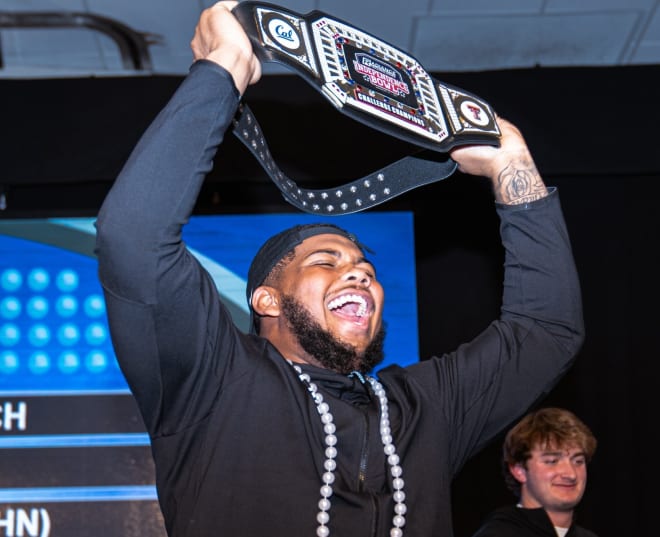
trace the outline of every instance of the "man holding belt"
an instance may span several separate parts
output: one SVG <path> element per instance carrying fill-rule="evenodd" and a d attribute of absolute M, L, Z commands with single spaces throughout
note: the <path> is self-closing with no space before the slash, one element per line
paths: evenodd
<path fill-rule="evenodd" d="M 384 293 L 365 246 L 352 234 L 333 223 L 283 230 L 258 251 L 248 274 L 248 297 L 253 319 L 251 334 L 241 332 L 220 300 L 213 281 L 187 249 L 180 234 L 194 207 L 196 198 L 246 88 L 260 79 L 262 69 L 248 38 L 231 11 L 237 2 L 219 2 L 202 13 L 191 44 L 195 60 L 187 77 L 139 142 L 102 206 L 97 223 L 99 268 L 116 355 L 137 401 L 150 436 L 156 468 L 159 499 L 169 536 L 376 536 L 381 537 L 451 535 L 451 481 L 465 461 L 554 386 L 573 361 L 584 339 L 580 291 L 557 191 L 545 187 L 519 130 L 500 118 L 501 146 L 464 146 L 450 152 L 462 172 L 488 178 L 492 183 L 506 257 L 502 314 L 476 338 L 455 349 L 404 368 L 391 366 L 369 376 L 382 355 Z"/>

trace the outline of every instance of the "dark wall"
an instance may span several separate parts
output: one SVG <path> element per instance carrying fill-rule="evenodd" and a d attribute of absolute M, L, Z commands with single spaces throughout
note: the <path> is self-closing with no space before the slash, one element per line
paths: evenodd
<path fill-rule="evenodd" d="M 660 192 L 659 110 L 655 83 L 659 66 L 598 69 L 548 69 L 439 75 L 440 79 L 476 92 L 523 130 L 546 182 L 559 188 L 583 286 L 587 339 L 575 366 L 542 403 L 568 407 L 584 419 L 599 439 L 599 448 L 589 470 L 590 482 L 579 519 L 602 537 L 653 534 L 651 504 L 657 495 L 658 471 L 654 459 L 657 440 L 656 418 L 660 348 L 658 341 L 658 273 L 656 255 L 660 229 L 657 204 Z M 0 164 L 0 186 L 7 194 L 8 206 L 0 217 L 95 214 L 105 194 L 139 136 L 179 83 L 179 77 L 150 78 L 31 81 L 0 81 L 0 100 L 3 104 L 2 160 Z M 501 290 L 501 255 L 490 189 L 482 179 L 458 175 L 404 195 L 381 209 L 409 209 L 415 213 L 419 288 L 420 346 L 423 356 L 440 353 L 473 336 L 497 314 Z M 412 148 L 346 119 L 299 79 L 273 76 L 246 94 L 270 141 L 273 154 L 290 176 L 309 185 L 346 182 L 408 153 Z M 207 181 L 197 208 L 200 213 L 290 210 L 242 146 L 230 136 L 218 155 L 219 164 Z M 499 439 L 464 467 L 455 484 L 455 519 L 458 537 L 468 537 L 488 511 L 497 505 L 513 501 L 499 475 Z"/>
<path fill-rule="evenodd" d="M 0 218 L 42 213 L 94 214 L 137 140 L 182 80 L 178 76 L 47 80 L 0 80 L 0 99 L 2 110 L 0 188 L 7 192 L 8 208 L 0 213 Z M 660 66 L 574 69 L 538 69 L 438 75 L 441 80 L 471 90 L 491 103 L 502 116 L 511 119 L 522 129 L 544 174 L 587 176 L 601 174 L 629 175 L 651 174 L 660 170 L 656 133 L 660 123 L 656 84 Z M 309 186 L 339 184 L 377 169 L 414 150 L 411 146 L 348 119 L 299 78 L 285 75 L 268 77 L 247 91 L 246 99 L 257 115 L 277 162 L 292 178 Z M 237 212 L 242 211 L 281 210 L 285 206 L 249 153 L 232 135 L 228 135 L 217 160 L 223 162 L 210 175 L 200 202 L 200 210 Z"/>

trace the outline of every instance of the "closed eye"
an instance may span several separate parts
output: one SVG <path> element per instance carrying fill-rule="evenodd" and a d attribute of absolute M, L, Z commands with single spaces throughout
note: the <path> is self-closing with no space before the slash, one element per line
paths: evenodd
<path fill-rule="evenodd" d="M 335 266 L 337 262 L 337 257 L 325 254 L 324 254 L 322 255 L 315 256 L 309 259 L 309 264 L 315 266 Z"/>

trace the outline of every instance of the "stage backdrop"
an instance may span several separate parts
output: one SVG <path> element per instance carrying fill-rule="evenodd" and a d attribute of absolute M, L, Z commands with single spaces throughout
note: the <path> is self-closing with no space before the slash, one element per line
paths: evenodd
<path fill-rule="evenodd" d="M 97 277 L 97 264 L 94 255 L 94 220 L 89 218 L 0 220 L 0 533 L 30 537 L 93 535 L 97 537 L 164 536 L 164 532 L 158 508 L 148 439 L 135 404 L 117 364 L 110 341 L 102 292 Z M 370 255 L 386 291 L 385 322 L 397 328 L 388 334 L 386 345 L 387 362 L 410 363 L 418 360 L 417 316 L 413 219 L 411 212 L 382 212 L 343 216 L 340 225 L 354 232 L 374 253 Z M 215 279 L 222 297 L 240 327 L 248 326 L 244 276 L 255 251 L 270 235 L 293 224 L 321 220 L 314 216 L 295 214 L 233 216 L 194 216 L 185 230 L 184 239 Z"/>

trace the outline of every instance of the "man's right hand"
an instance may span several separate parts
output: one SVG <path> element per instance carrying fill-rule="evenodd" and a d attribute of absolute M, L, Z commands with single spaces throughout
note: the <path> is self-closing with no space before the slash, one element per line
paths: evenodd
<path fill-rule="evenodd" d="M 195 60 L 207 59 L 214 62 L 226 69 L 232 76 L 237 89 L 242 96 L 248 85 L 256 83 L 261 77 L 261 65 L 254 52 L 249 39 L 243 28 L 231 11 L 238 3 L 237 1 L 220 1 L 203 11 L 197 24 L 191 46 Z"/>

